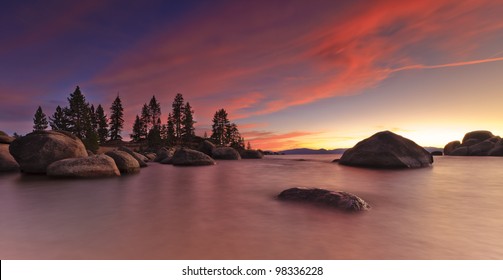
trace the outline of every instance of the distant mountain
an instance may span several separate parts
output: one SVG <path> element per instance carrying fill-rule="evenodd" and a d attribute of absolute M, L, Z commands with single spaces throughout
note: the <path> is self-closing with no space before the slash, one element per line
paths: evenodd
<path fill-rule="evenodd" d="M 291 149 L 282 151 L 279 153 L 282 153 L 286 155 L 303 154 L 342 154 L 347 149 L 335 149 L 331 150 L 321 149 L 314 150 L 316 149 L 303 148 L 299 148 L 297 149 Z"/>
<path fill-rule="evenodd" d="M 329 150 L 325 149 L 318 149 L 300 148 L 296 148 L 298 149 L 293 149 L 285 150 L 278 153 L 288 155 L 305 154 L 343 154 L 347 149 L 342 148 Z M 424 147 L 428 152 L 439 151 L 443 151 L 443 148 L 429 147 Z"/>

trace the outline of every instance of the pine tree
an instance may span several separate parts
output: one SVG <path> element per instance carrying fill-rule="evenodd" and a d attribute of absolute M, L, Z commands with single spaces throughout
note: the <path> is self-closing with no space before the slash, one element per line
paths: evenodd
<path fill-rule="evenodd" d="M 50 120 L 50 125 L 52 130 L 55 130 L 68 131 L 68 120 L 65 113 L 68 109 L 66 108 L 63 109 L 59 106 L 57 106 L 55 111 L 53 115 L 49 118 Z"/>
<path fill-rule="evenodd" d="M 121 132 L 123 128 L 124 119 L 123 118 L 123 108 L 121 102 L 120 96 L 118 94 L 116 98 L 114 101 L 111 106 L 110 111 L 111 109 L 110 123 L 109 121 L 110 127 L 110 139 L 113 140 L 120 140 L 122 139 Z"/>
<path fill-rule="evenodd" d="M 103 144 L 107 141 L 108 135 L 108 121 L 103 109 L 103 107 L 99 104 L 96 110 L 97 131 L 98 135 L 99 143 Z"/>
<path fill-rule="evenodd" d="M 85 96 L 81 92 L 78 85 L 75 90 L 68 99 L 69 106 L 64 112 L 68 120 L 68 130 L 73 134 L 81 139 L 85 139 L 87 121 L 89 120 L 89 106 L 86 102 Z"/>
<path fill-rule="evenodd" d="M 171 147 L 175 145 L 176 144 L 175 131 L 174 123 L 172 115 L 171 116 L 171 112 L 168 116 L 166 132 L 166 140 L 167 146 Z"/>
<path fill-rule="evenodd" d="M 152 126 L 156 126 L 157 124 L 157 122 L 160 118 L 161 114 L 161 110 L 160 103 L 156 101 L 155 94 L 151 99 L 148 106 L 149 111 L 150 119 Z"/>
<path fill-rule="evenodd" d="M 212 133 L 211 138 L 214 142 L 216 144 L 222 146 L 228 144 L 226 134 L 226 132 L 230 124 L 228 119 L 227 117 L 227 113 L 224 109 L 220 109 L 215 113 L 213 118 Z"/>
<path fill-rule="evenodd" d="M 149 105 L 145 104 L 144 104 L 142 108 L 140 120 L 141 126 L 141 130 L 139 131 L 139 135 L 140 139 L 146 139 L 148 134 L 148 131 L 152 128 L 152 124 Z"/>
<path fill-rule="evenodd" d="M 34 116 L 33 123 L 34 121 L 34 125 L 33 127 L 34 131 L 45 130 L 46 130 L 48 126 L 48 122 L 46 116 L 43 112 L 41 106 L 39 106 Z"/>
<path fill-rule="evenodd" d="M 143 123 L 142 122 L 138 115 L 136 115 L 135 121 L 133 125 L 132 134 L 130 135 L 132 140 L 135 142 L 139 142 L 142 138 L 141 137 Z"/>
<path fill-rule="evenodd" d="M 174 128 L 174 133 L 176 141 L 176 143 L 180 143 L 181 138 L 182 134 L 182 127 L 184 108 L 184 100 L 182 94 L 178 93 L 175 97 L 175 98 L 172 104 L 172 117 Z"/>
<path fill-rule="evenodd" d="M 251 143 L 250 145 L 250 141 L 248 141 L 247 146 L 247 150 L 251 150 L 252 148 Z"/>
<path fill-rule="evenodd" d="M 161 133 L 160 129 L 161 125 L 160 117 L 155 123 L 155 124 L 149 132 L 148 136 L 147 137 L 147 141 L 148 147 L 153 148 L 160 148 L 162 145 Z"/>
<path fill-rule="evenodd" d="M 181 143 L 187 144 L 192 140 L 195 135 L 195 131 L 194 126 L 195 122 L 193 118 L 193 114 L 194 112 L 191 107 L 189 103 L 190 102 L 187 102 L 184 108 L 184 110 L 182 118 L 182 138 L 183 142 Z"/>

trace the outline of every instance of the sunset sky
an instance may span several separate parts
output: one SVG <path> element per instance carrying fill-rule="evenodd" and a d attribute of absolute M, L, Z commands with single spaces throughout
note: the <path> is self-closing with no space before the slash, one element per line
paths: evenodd
<path fill-rule="evenodd" d="M 426 0 L 416 1 L 185 1 L 50 1 L 4 1 L 0 6 L 0 130 L 25 134 L 32 130 L 33 116 L 39 104 L 49 117 L 58 105 L 67 106 L 66 99 L 78 84 L 90 103 L 103 105 L 107 111 L 118 92 L 125 108 L 124 138 L 130 133 L 135 116 L 154 94 L 161 103 L 164 124 L 175 94 L 180 92 L 195 110 L 197 135 L 210 134 L 212 114 L 218 109 L 225 108 L 244 136 L 256 148 L 275 150 L 303 147 L 328 149 L 352 146 L 360 140 L 382 130 L 391 130 L 422 145 L 443 147 L 449 141 L 461 139 L 466 132 L 479 129 L 491 130 L 494 134 L 503 136 L 503 1 Z"/>

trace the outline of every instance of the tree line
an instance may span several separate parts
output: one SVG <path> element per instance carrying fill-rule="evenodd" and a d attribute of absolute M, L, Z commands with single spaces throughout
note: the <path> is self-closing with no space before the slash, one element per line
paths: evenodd
<path fill-rule="evenodd" d="M 115 99 L 110 108 L 110 118 L 105 113 L 100 103 L 95 109 L 94 105 L 87 102 L 78 85 L 74 92 L 67 98 L 68 106 L 63 107 L 57 106 L 53 115 L 49 117 L 49 122 L 40 105 L 36 111 L 33 120 L 33 131 L 46 130 L 50 124 L 51 130 L 67 131 L 80 138 L 89 150 L 96 152 L 101 145 L 123 139 L 121 135 L 124 123 L 124 110 L 119 94 Z M 178 93 L 174 99 L 165 124 L 161 122 L 161 106 L 154 94 L 149 102 L 144 104 L 139 115 L 136 115 L 130 135 L 132 142 L 141 144 L 151 149 L 157 149 L 161 147 L 189 146 L 202 138 L 195 136 L 194 119 L 194 111 L 189 102 L 185 102 L 182 94 Z M 240 149 L 245 149 L 244 140 L 239 131 L 236 124 L 229 121 L 227 112 L 223 108 L 214 113 L 211 137 L 203 137 L 219 146 L 230 146 Z M 250 142 L 247 149 L 251 149 Z"/>

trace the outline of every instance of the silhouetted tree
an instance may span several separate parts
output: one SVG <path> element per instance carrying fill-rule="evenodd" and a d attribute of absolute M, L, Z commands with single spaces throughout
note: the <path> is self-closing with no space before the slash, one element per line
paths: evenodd
<path fill-rule="evenodd" d="M 154 94 L 151 99 L 148 106 L 149 113 L 150 117 L 150 121 L 152 125 L 152 126 L 156 126 L 161 115 L 161 109 L 160 104 L 156 99 Z"/>
<path fill-rule="evenodd" d="M 172 117 L 174 128 L 174 133 L 176 141 L 176 143 L 180 143 L 181 138 L 182 134 L 183 119 L 184 107 L 184 100 L 182 94 L 178 93 L 175 97 L 175 98 L 172 104 Z"/>
<path fill-rule="evenodd" d="M 182 118 L 182 143 L 188 143 L 192 140 L 195 135 L 195 131 L 194 126 L 195 122 L 193 118 L 193 114 L 194 112 L 191 107 L 189 103 L 190 102 L 187 102 L 184 108 L 184 110 Z"/>
<path fill-rule="evenodd" d="M 50 125 L 52 130 L 57 130 L 68 131 L 68 120 L 65 113 L 64 112 L 68 109 L 63 109 L 59 106 L 57 106 L 55 111 L 53 115 L 49 118 L 50 120 Z"/>
<path fill-rule="evenodd" d="M 159 118 L 158 120 L 149 132 L 148 136 L 147 137 L 147 141 L 148 147 L 153 148 L 160 148 L 162 145 L 161 133 L 160 128 L 161 127 L 160 123 L 161 123 Z"/>
<path fill-rule="evenodd" d="M 151 129 L 152 125 L 151 120 L 150 109 L 148 105 L 146 104 L 144 104 L 142 108 L 141 113 L 140 121 L 142 126 L 141 125 L 140 135 L 139 133 L 140 139 L 146 139 L 148 132 Z"/>
<path fill-rule="evenodd" d="M 247 150 L 251 150 L 252 148 L 250 142 L 251 141 L 248 141 L 247 146 Z"/>
<path fill-rule="evenodd" d="M 212 133 L 211 138 L 214 142 L 215 144 L 223 146 L 224 145 L 228 144 L 226 136 L 226 131 L 229 125 L 230 125 L 229 121 L 227 117 L 227 113 L 224 109 L 220 109 L 215 113 L 213 118 Z"/>
<path fill-rule="evenodd" d="M 174 123 L 172 115 L 171 116 L 171 112 L 168 116 L 168 118 L 166 128 L 166 145 L 170 147 L 175 145 L 176 144 L 175 131 Z"/>
<path fill-rule="evenodd" d="M 99 143 L 104 144 L 107 140 L 109 131 L 108 130 L 108 121 L 103 109 L 103 107 L 99 104 L 96 110 L 97 131 L 98 135 Z"/>
<path fill-rule="evenodd" d="M 135 142 L 139 142 L 142 138 L 141 137 L 142 131 L 142 127 L 143 125 L 138 115 L 137 114 L 133 125 L 132 134 L 130 135 L 132 140 Z"/>
<path fill-rule="evenodd" d="M 37 109 L 33 119 L 34 124 L 33 127 L 34 131 L 43 130 L 47 129 L 48 125 L 48 122 L 46 116 L 43 112 L 41 106 L 39 106 L 38 109 Z"/>
<path fill-rule="evenodd" d="M 85 96 L 81 92 L 81 91 L 78 85 L 75 90 L 68 98 L 69 106 L 64 112 L 68 120 L 67 130 L 73 134 L 83 140 L 86 136 L 86 126 L 88 121 L 90 120 L 89 117 L 90 110 L 89 109 L 89 105 L 86 101 Z"/>
<path fill-rule="evenodd" d="M 228 145 L 235 148 L 240 148 L 244 149 L 244 140 L 241 136 L 235 123 L 232 123 L 226 126 L 225 137 L 225 145 Z"/>
<path fill-rule="evenodd" d="M 120 96 L 118 94 L 116 98 L 114 101 L 111 106 L 110 111 L 111 109 L 110 124 L 110 139 L 113 140 L 120 140 L 122 139 L 121 132 L 123 128 L 124 119 L 123 118 L 123 108 L 121 102 Z"/>

